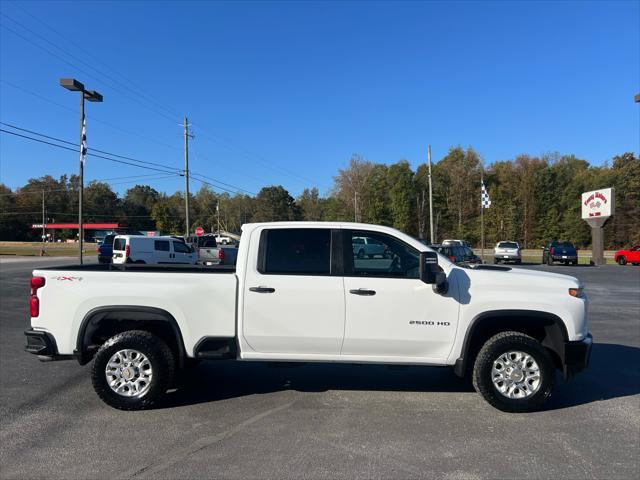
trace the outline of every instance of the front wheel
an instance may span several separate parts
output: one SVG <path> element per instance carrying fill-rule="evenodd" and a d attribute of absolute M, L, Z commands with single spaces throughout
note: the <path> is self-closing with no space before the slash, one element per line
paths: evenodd
<path fill-rule="evenodd" d="M 625 257 L 624 256 L 620 256 L 617 261 L 619 265 L 623 266 L 626 265 L 627 261 Z"/>
<path fill-rule="evenodd" d="M 509 331 L 500 333 L 490 338 L 481 349 L 476 358 L 472 376 L 474 388 L 490 404 L 500 410 L 508 412 L 526 412 L 538 410 L 549 398 L 555 383 L 555 369 L 553 361 L 549 354 L 537 340 L 520 332 Z"/>
<path fill-rule="evenodd" d="M 172 382 L 175 368 L 175 360 L 172 352 L 162 339 L 146 331 L 134 330 L 120 333 L 107 340 L 100 348 L 96 354 L 91 374 L 94 390 L 103 401 L 112 407 L 123 410 L 139 410 L 149 408 L 169 387 Z"/>

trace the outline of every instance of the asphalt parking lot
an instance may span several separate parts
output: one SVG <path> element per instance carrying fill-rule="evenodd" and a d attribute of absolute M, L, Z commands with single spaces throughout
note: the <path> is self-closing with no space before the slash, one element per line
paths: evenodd
<path fill-rule="evenodd" d="M 23 331 L 28 325 L 28 280 L 32 269 L 40 263 L 69 262 L 61 259 L 0 259 L 0 477 L 5 478 L 285 478 L 437 477 L 442 478 L 636 478 L 640 467 L 640 267 L 536 266 L 526 267 L 571 274 L 584 281 L 590 300 L 590 329 L 596 339 L 590 368 L 568 384 L 560 380 L 546 411 L 529 414 L 505 414 L 490 407 L 448 369 L 344 365 L 311 365 L 277 368 L 255 363 L 204 363 L 191 371 L 182 389 L 170 394 L 158 409 L 141 412 L 121 412 L 104 405 L 92 391 L 88 366 L 81 367 L 74 361 L 43 363 L 23 351 Z"/>

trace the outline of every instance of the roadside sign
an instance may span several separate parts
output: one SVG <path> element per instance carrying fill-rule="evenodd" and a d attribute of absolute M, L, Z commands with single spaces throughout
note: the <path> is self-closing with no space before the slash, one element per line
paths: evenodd
<path fill-rule="evenodd" d="M 199 237 L 204 235 L 204 229 L 201 227 L 197 227 L 195 230 L 195 235 Z"/>
<path fill-rule="evenodd" d="M 615 209 L 614 200 L 615 200 L 613 187 L 599 190 L 582 193 L 582 218 L 586 220 L 594 218 L 607 218 L 613 215 Z"/>

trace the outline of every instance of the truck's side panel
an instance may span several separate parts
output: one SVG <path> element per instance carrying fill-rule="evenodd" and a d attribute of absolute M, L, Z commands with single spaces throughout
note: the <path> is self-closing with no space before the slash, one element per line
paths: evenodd
<path fill-rule="evenodd" d="M 193 357 L 193 347 L 203 337 L 235 337 L 236 277 L 232 273 L 212 274 L 174 272 L 168 275 L 152 271 L 102 271 L 80 270 L 66 270 L 36 270 L 33 275 L 46 277 L 45 286 L 38 290 L 41 306 L 40 315 L 31 321 L 33 329 L 48 331 L 54 335 L 60 354 L 72 354 L 76 347 L 77 335 L 81 324 L 88 312 L 99 307 L 133 305 L 164 310 L 174 317 L 181 331 L 187 355 Z"/>

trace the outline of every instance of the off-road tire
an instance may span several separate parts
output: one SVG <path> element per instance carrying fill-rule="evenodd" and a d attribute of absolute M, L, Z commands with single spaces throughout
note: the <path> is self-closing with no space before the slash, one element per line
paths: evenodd
<path fill-rule="evenodd" d="M 173 353 L 162 339 L 148 332 L 139 330 L 132 330 L 117 334 L 105 342 L 96 353 L 91 372 L 91 376 L 94 389 L 98 395 L 106 404 L 121 410 L 142 410 L 151 407 L 166 391 L 172 383 L 176 366 Z M 108 361 L 117 351 L 128 348 L 134 349 L 144 354 L 152 365 L 153 373 L 149 388 L 142 397 L 125 397 L 113 391 L 106 380 L 105 369 Z"/>
<path fill-rule="evenodd" d="M 549 266 L 553 265 L 553 261 L 550 255 L 547 258 L 547 262 L 546 262 Z"/>
<path fill-rule="evenodd" d="M 554 363 L 550 355 L 542 345 L 532 337 L 519 332 L 507 331 L 498 334 L 488 339 L 478 353 L 473 367 L 472 378 L 474 388 L 489 404 L 498 409 L 507 412 L 527 412 L 539 410 L 551 395 L 555 382 L 555 368 Z M 522 351 L 532 356 L 540 367 L 541 377 L 541 383 L 537 391 L 528 397 L 519 399 L 508 398 L 499 392 L 492 382 L 491 373 L 494 360 L 504 353 L 511 350 Z"/>

